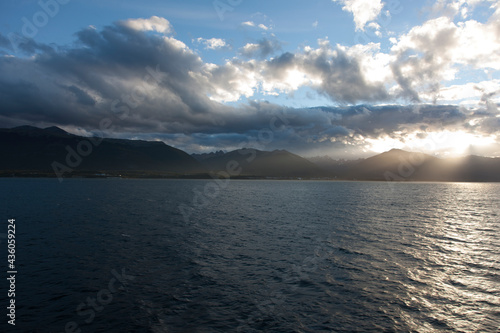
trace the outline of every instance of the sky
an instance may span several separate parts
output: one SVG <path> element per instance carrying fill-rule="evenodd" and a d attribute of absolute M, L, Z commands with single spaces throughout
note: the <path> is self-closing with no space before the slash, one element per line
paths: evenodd
<path fill-rule="evenodd" d="M 161 141 L 192 154 L 249 147 L 265 150 L 284 149 L 306 157 L 359 158 L 397 148 L 443 156 L 477 155 L 500 157 L 500 0 L 272 0 L 135 1 L 99 0 L 11 0 L 0 2 L 0 128 L 28 125 L 41 127 L 58 126 L 74 134 Z"/>

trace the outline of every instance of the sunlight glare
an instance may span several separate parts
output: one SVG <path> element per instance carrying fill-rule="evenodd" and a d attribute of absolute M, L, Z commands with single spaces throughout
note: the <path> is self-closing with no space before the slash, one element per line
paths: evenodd
<path fill-rule="evenodd" d="M 496 142 L 496 135 L 485 136 L 461 131 L 441 131 L 439 132 L 430 132 L 422 133 L 413 133 L 396 137 L 383 136 L 377 139 L 371 139 L 367 138 L 366 141 L 369 145 L 370 150 L 377 153 L 381 153 L 395 148 L 411 151 L 419 151 L 431 154 L 439 153 L 446 150 L 448 156 L 458 156 L 467 154 L 468 150 L 473 147 L 487 146 Z"/>

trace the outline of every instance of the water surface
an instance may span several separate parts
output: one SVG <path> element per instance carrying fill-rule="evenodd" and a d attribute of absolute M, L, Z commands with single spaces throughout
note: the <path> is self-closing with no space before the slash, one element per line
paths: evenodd
<path fill-rule="evenodd" d="M 500 325 L 500 184 L 277 181 L 231 181 L 217 188 L 214 181 L 176 180 L 68 179 L 61 183 L 53 179 L 0 179 L 0 219 L 16 218 L 17 231 L 17 330 L 27 332 L 63 332 L 68 322 L 85 332 L 382 332 L 496 332 Z M 123 273 L 128 277 L 121 282 L 115 276 Z M 6 247 L 5 238 L 0 238 L 0 246 Z"/>

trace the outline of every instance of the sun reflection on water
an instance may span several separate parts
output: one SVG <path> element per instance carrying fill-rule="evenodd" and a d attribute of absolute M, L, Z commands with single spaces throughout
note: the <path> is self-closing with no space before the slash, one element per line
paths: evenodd
<path fill-rule="evenodd" d="M 481 193 L 486 184 L 458 183 L 450 186 L 448 191 L 444 192 L 437 204 L 442 206 L 430 222 L 424 221 L 423 232 L 416 236 L 421 239 L 421 246 L 406 249 L 407 253 L 416 259 L 417 265 L 407 269 L 407 276 L 412 283 L 406 284 L 409 293 L 417 296 L 411 297 L 411 306 L 418 308 L 423 307 L 433 309 L 433 316 L 443 328 L 462 331 L 482 331 L 487 327 L 491 327 L 495 322 L 498 327 L 498 313 L 483 311 L 484 304 L 500 308 L 500 290 L 499 275 L 490 272 L 500 272 L 499 257 L 500 242 L 492 224 L 498 223 L 497 213 L 475 201 L 475 194 Z M 435 332 L 431 327 L 418 327 L 417 323 L 412 323 L 411 315 L 401 315 L 408 320 L 407 324 L 422 332 Z M 452 323 L 449 319 L 451 314 L 454 319 Z M 471 327 L 471 321 L 475 326 Z"/>

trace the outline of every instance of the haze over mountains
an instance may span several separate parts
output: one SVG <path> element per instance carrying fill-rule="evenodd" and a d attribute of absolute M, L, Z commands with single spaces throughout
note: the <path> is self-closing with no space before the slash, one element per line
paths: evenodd
<path fill-rule="evenodd" d="M 365 159 L 351 161 L 331 159 L 327 157 L 308 160 L 285 150 L 265 151 L 245 148 L 225 153 L 221 151 L 208 154 L 196 154 L 190 155 L 183 151 L 167 145 L 162 142 L 83 137 L 70 134 L 57 127 L 51 127 L 43 129 L 29 126 L 23 126 L 10 129 L 0 129 L 0 174 L 4 176 L 17 175 L 34 175 L 68 177 L 83 175 L 104 175 L 182 177 L 209 177 L 218 172 L 229 172 L 231 176 L 247 178 L 296 178 L 395 181 L 411 180 L 416 181 L 500 181 L 500 158 L 492 158 L 473 156 L 449 159 L 442 159 L 421 153 L 414 153 L 396 149 Z"/>
<path fill-rule="evenodd" d="M 449 158 L 443 159 L 422 153 L 416 152 L 409 152 L 398 149 L 393 149 L 389 151 L 366 159 L 362 159 L 354 161 L 341 161 L 326 168 L 331 173 L 342 179 L 375 180 L 402 181 L 406 180 L 417 181 L 443 181 L 477 182 L 500 181 L 500 158 L 492 158 L 476 156 L 471 155 L 458 158 Z"/>

